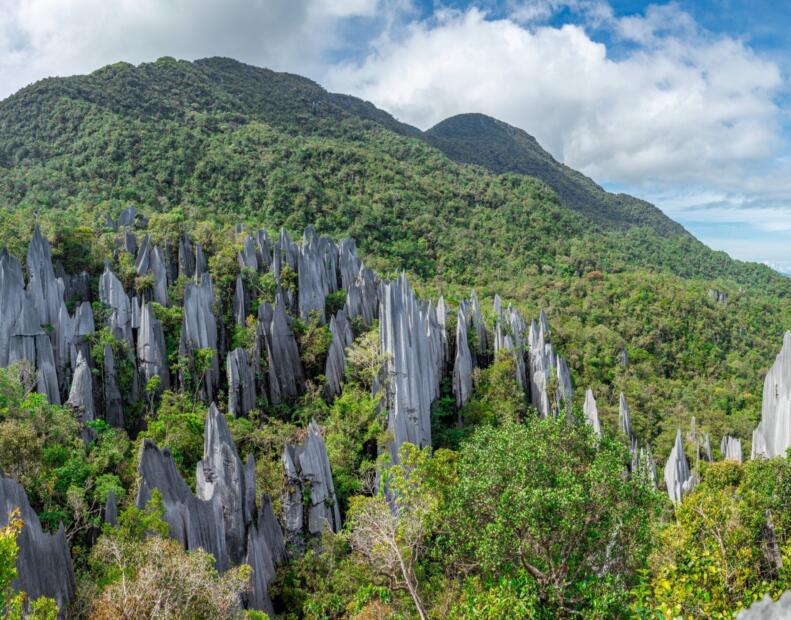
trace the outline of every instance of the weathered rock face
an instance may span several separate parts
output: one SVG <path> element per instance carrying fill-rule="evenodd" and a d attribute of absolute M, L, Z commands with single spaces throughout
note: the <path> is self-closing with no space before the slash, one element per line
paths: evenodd
<path fill-rule="evenodd" d="M 60 308 L 64 293 L 64 284 L 56 278 L 52 261 L 51 249 L 48 240 L 41 233 L 40 228 L 36 224 L 29 246 L 26 263 L 28 274 L 28 294 L 32 304 L 39 317 L 39 325 L 56 325 Z"/>
<path fill-rule="evenodd" d="M 556 416 L 561 412 L 567 412 L 571 410 L 573 391 L 570 375 L 565 359 L 555 353 L 552 344 L 549 340 L 550 333 L 545 314 L 542 309 L 538 322 L 532 320 L 528 332 L 529 354 L 529 378 L 531 402 L 543 418 L 551 414 Z M 553 379 L 556 383 L 553 401 L 549 399 L 548 386 Z"/>
<path fill-rule="evenodd" d="M 395 463 L 401 443 L 409 442 L 419 446 L 431 445 L 430 405 L 439 395 L 439 386 L 441 378 L 441 363 L 435 352 L 441 349 L 442 338 L 438 321 L 430 321 L 428 306 L 421 305 L 415 297 L 403 273 L 396 281 L 383 283 L 381 287 L 380 328 L 381 350 L 386 357 L 383 370 L 384 402 L 389 413 L 388 426 L 394 437 L 390 450 Z"/>
<path fill-rule="evenodd" d="M 725 460 L 731 460 L 740 463 L 742 462 L 742 454 L 741 441 L 737 438 L 727 436 L 723 436 L 720 446 L 721 451 Z"/>
<path fill-rule="evenodd" d="M 118 386 L 114 355 L 111 345 L 105 344 L 103 351 L 103 386 L 105 419 L 108 424 L 117 428 L 124 428 L 123 405 L 123 401 Z"/>
<path fill-rule="evenodd" d="M 67 404 L 81 413 L 81 418 L 84 423 L 96 420 L 96 412 L 94 404 L 92 374 L 87 361 L 81 351 L 78 355 L 77 362 Z"/>
<path fill-rule="evenodd" d="M 635 439 L 631 423 L 631 413 L 624 394 L 621 391 L 619 398 L 619 426 L 621 430 L 628 439 L 630 443 Z"/>
<path fill-rule="evenodd" d="M 236 325 L 242 327 L 246 326 L 246 321 L 250 305 L 250 298 L 241 273 L 237 277 L 233 302 L 233 314 Z"/>
<path fill-rule="evenodd" d="M 68 606 L 74 598 L 76 586 L 72 563 L 64 530 L 62 525 L 56 534 L 51 535 L 43 531 L 37 514 L 31 507 L 23 487 L 11 478 L 0 477 L 0 526 L 8 525 L 8 514 L 15 508 L 19 508 L 24 525 L 17 539 L 19 550 L 16 563 L 17 578 L 13 583 L 13 588 L 25 592 L 31 601 L 43 596 L 53 598 L 61 609 L 60 617 L 65 617 Z"/>
<path fill-rule="evenodd" d="M 204 434 L 204 457 L 197 467 L 196 497 L 179 474 L 168 450 L 161 451 L 149 440 L 144 441 L 139 468 L 141 480 L 137 501 L 139 507 L 144 507 L 156 487 L 162 495 L 165 511 L 165 520 L 169 524 L 171 536 L 188 549 L 202 548 L 214 555 L 218 570 L 223 571 L 246 561 L 254 569 L 250 594 L 247 601 L 249 607 L 272 613 L 272 606 L 268 594 L 268 587 L 275 574 L 275 565 L 283 561 L 285 555 L 281 530 L 272 512 L 269 500 L 264 496 L 260 513 L 255 501 L 255 465 L 251 457 L 243 466 L 232 439 L 224 417 L 213 404 L 209 407 Z"/>
<path fill-rule="evenodd" d="M 341 385 L 345 373 L 346 361 L 346 349 L 353 343 L 353 336 L 345 308 L 340 310 L 331 318 L 329 327 L 332 339 L 325 366 L 325 374 L 326 382 L 324 394 L 328 400 L 332 400 L 341 393 Z"/>
<path fill-rule="evenodd" d="M 786 620 L 791 617 L 791 590 L 781 596 L 779 600 L 773 601 L 768 594 L 761 600 L 754 603 L 747 609 L 740 612 L 736 617 L 737 620 Z"/>
<path fill-rule="evenodd" d="M 259 305 L 259 321 L 263 327 L 264 344 L 269 365 L 270 402 L 276 404 L 287 398 L 296 396 L 304 390 L 304 374 L 297 344 L 292 328 L 291 320 L 286 312 L 285 303 L 282 293 L 278 291 L 274 307 L 264 302 Z"/>
<path fill-rule="evenodd" d="M 507 310 L 503 311 L 501 298 L 496 294 L 494 300 L 495 328 L 493 343 L 495 356 L 502 351 L 508 351 L 512 352 L 516 365 L 516 378 L 517 384 L 522 390 L 527 391 L 528 387 L 527 369 L 525 364 L 526 336 L 526 326 L 523 317 L 509 304 Z"/>
<path fill-rule="evenodd" d="M 215 300 L 211 277 L 208 273 L 203 273 L 200 278 L 200 286 L 189 282 L 185 288 L 184 296 L 183 317 L 180 346 L 181 354 L 191 358 L 197 349 L 207 349 L 218 350 L 217 324 L 212 308 Z M 202 392 L 206 400 L 212 400 L 219 381 L 219 364 L 216 352 L 205 375 Z"/>
<path fill-rule="evenodd" d="M 459 307 L 457 315 L 456 340 L 456 352 L 453 373 L 453 390 L 456 401 L 457 408 L 463 407 L 468 401 L 472 393 L 472 358 L 468 343 L 468 326 L 466 314 L 466 305 L 463 301 Z"/>
<path fill-rule="evenodd" d="M 312 313 L 316 313 L 322 322 L 326 319 L 325 312 L 325 301 L 328 294 L 338 290 L 338 280 L 337 275 L 338 253 L 337 247 L 328 238 L 315 235 L 312 228 L 308 227 L 305 231 L 303 238 L 303 244 L 298 254 L 298 288 L 299 314 L 302 319 L 308 319 Z"/>
<path fill-rule="evenodd" d="M 115 494 L 111 489 L 108 494 L 103 511 L 103 521 L 113 526 L 117 526 L 118 520 L 118 509 Z"/>
<path fill-rule="evenodd" d="M 752 458 L 763 456 L 769 458 L 777 456 L 785 456 L 787 450 L 791 445 L 791 331 L 785 333 L 782 348 L 766 377 L 764 384 L 761 421 L 753 433 Z"/>
<path fill-rule="evenodd" d="M 137 347 L 137 354 L 142 378 L 144 385 L 155 376 L 160 376 L 161 389 L 168 389 L 170 385 L 170 378 L 167 361 L 164 336 L 161 325 L 154 315 L 153 309 L 150 303 L 144 303 L 141 312 L 140 326 L 138 330 Z"/>
<path fill-rule="evenodd" d="M 589 387 L 586 391 L 583 409 L 584 416 L 588 424 L 590 424 L 593 430 L 597 436 L 601 436 L 601 431 L 596 402 L 592 391 Z"/>
<path fill-rule="evenodd" d="M 14 325 L 25 301 L 24 281 L 18 260 L 8 254 L 5 249 L 0 254 L 0 367 L 5 367 L 9 365 L 9 353 Z"/>
<path fill-rule="evenodd" d="M 341 528 L 340 514 L 334 488 L 330 466 L 324 442 L 318 425 L 313 420 L 308 427 L 305 438 L 301 444 L 285 446 L 282 458 L 287 486 L 282 499 L 283 507 L 283 517 L 288 538 L 298 546 L 304 545 L 305 535 L 319 535 L 325 526 L 336 532 Z"/>
<path fill-rule="evenodd" d="M 674 446 L 665 465 L 664 476 L 668 494 L 671 500 L 675 504 L 680 503 L 682 499 L 695 485 L 684 450 L 680 428 L 677 432 Z"/>
<path fill-rule="evenodd" d="M 472 290 L 470 298 L 469 313 L 471 325 L 476 337 L 475 350 L 475 354 L 478 366 L 482 367 L 486 364 L 489 346 L 489 336 L 482 315 L 480 304 L 475 290 Z"/>
<path fill-rule="evenodd" d="M 238 417 L 245 416 L 256 407 L 256 387 L 255 374 L 250 357 L 245 349 L 237 348 L 228 353 L 226 364 L 228 387 L 228 409 L 230 413 Z"/>

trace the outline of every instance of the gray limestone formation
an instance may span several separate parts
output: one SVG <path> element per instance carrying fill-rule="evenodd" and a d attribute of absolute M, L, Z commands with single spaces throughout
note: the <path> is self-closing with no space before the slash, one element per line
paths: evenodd
<path fill-rule="evenodd" d="M 619 426 L 621 430 L 630 442 L 634 442 L 635 438 L 632 428 L 631 421 L 631 413 L 624 394 L 621 391 L 619 398 Z"/>
<path fill-rule="evenodd" d="M 304 391 L 304 374 L 297 344 L 292 328 L 291 321 L 286 311 L 282 292 L 278 292 L 274 308 L 268 304 L 262 302 L 259 307 L 259 317 L 262 327 L 269 366 L 270 401 L 276 405 L 284 399 L 296 396 Z"/>
<path fill-rule="evenodd" d="M 476 366 L 483 367 L 488 356 L 489 348 L 489 338 L 482 315 L 479 301 L 475 290 L 472 290 L 470 298 L 469 313 L 471 325 L 476 337 L 475 348 L 474 352 L 477 362 Z"/>
<path fill-rule="evenodd" d="M 708 297 L 718 304 L 725 304 L 728 298 L 727 294 L 711 287 L 708 291 Z"/>
<path fill-rule="evenodd" d="M 398 279 L 381 284 L 380 331 L 380 348 L 385 357 L 383 372 L 384 402 L 388 412 L 388 426 L 394 439 L 390 446 L 393 462 L 397 462 L 398 451 L 403 443 L 408 442 L 420 447 L 431 445 L 430 407 L 433 401 L 438 397 L 442 370 L 440 351 L 442 346 L 442 337 L 436 315 L 431 308 L 418 302 L 403 273 Z"/>
<path fill-rule="evenodd" d="M 233 313 L 235 324 L 241 327 L 245 327 L 250 304 L 250 298 L 241 273 L 240 272 L 237 276 L 233 301 Z"/>
<path fill-rule="evenodd" d="M 546 322 L 545 316 L 542 311 L 543 320 L 531 322 L 528 335 L 529 351 L 529 377 L 531 402 L 543 419 L 549 416 L 552 411 L 547 390 L 550 380 L 556 372 L 556 357 L 551 343 L 547 341 L 548 333 L 542 325 Z"/>
<path fill-rule="evenodd" d="M 256 242 L 251 235 L 246 235 L 242 243 L 242 248 L 237 257 L 240 269 L 248 268 L 257 273 L 259 269 Z"/>
<path fill-rule="evenodd" d="M 168 368 L 164 336 L 161 324 L 155 317 L 151 304 L 146 302 L 142 305 L 140 324 L 137 337 L 137 356 L 143 385 L 147 384 L 154 376 L 160 376 L 160 389 L 168 389 L 170 385 L 170 376 Z"/>
<path fill-rule="evenodd" d="M 195 277 L 197 278 L 201 276 L 208 271 L 208 262 L 206 257 L 201 243 L 198 243 L 196 247 L 195 256 Z"/>
<path fill-rule="evenodd" d="M 215 353 L 210 367 L 206 373 L 202 390 L 204 398 L 208 401 L 212 399 L 219 382 L 219 364 L 216 352 L 218 348 L 217 322 L 212 309 L 215 300 L 211 278 L 207 272 L 200 276 L 200 285 L 191 282 L 187 283 L 184 293 L 183 318 L 180 345 L 180 354 L 191 358 L 197 349 L 213 349 Z"/>
<path fill-rule="evenodd" d="M 771 458 L 777 456 L 785 456 L 788 449 L 791 445 L 791 331 L 785 333 L 782 348 L 764 381 L 761 421 L 753 434 L 752 459 L 760 456 Z"/>
<path fill-rule="evenodd" d="M 122 283 L 110 269 L 109 264 L 105 264 L 105 268 L 100 278 L 99 285 L 99 297 L 101 302 L 108 306 L 117 313 L 116 324 L 124 330 L 128 326 L 131 330 L 132 313 L 130 300 L 123 287 Z"/>
<path fill-rule="evenodd" d="M 103 352 L 103 381 L 104 403 L 104 418 L 109 425 L 118 428 L 124 428 L 123 406 L 123 402 L 118 385 L 115 364 L 115 360 L 112 348 L 109 344 L 105 344 Z"/>
<path fill-rule="evenodd" d="M 325 445 L 318 426 L 313 420 L 308 427 L 302 444 L 292 445 L 286 444 L 282 457 L 287 486 L 282 499 L 284 520 L 287 536 L 290 540 L 301 546 L 304 542 L 306 534 L 315 535 L 320 534 L 326 525 L 333 532 L 339 531 L 341 524 L 339 508 L 335 494 L 331 471 Z"/>
<path fill-rule="evenodd" d="M 7 367 L 9 363 L 9 355 L 13 329 L 25 301 L 24 281 L 19 262 L 4 249 L 0 254 L 0 367 Z"/>
<path fill-rule="evenodd" d="M 708 462 L 712 462 L 713 461 L 710 442 L 710 433 L 706 432 L 704 436 L 704 440 L 702 448 L 703 448 L 703 453 L 702 457 Z"/>
<path fill-rule="evenodd" d="M 137 215 L 137 211 L 135 207 L 130 207 L 123 209 L 120 213 L 116 224 L 120 227 L 125 226 L 134 226 L 136 219 Z"/>
<path fill-rule="evenodd" d="M 187 235 L 183 234 L 179 239 L 177 255 L 178 271 L 178 276 L 190 278 L 194 277 L 195 273 L 195 252 L 191 240 Z"/>
<path fill-rule="evenodd" d="M 93 395 L 93 383 L 91 370 L 85 357 L 81 351 L 78 355 L 67 404 L 68 405 L 81 413 L 81 418 L 84 423 L 96 420 L 96 412 Z"/>
<path fill-rule="evenodd" d="M 791 616 L 791 591 L 787 591 L 775 602 L 768 594 L 762 600 L 755 602 L 747 609 L 740 611 L 736 617 L 736 620 L 788 620 Z"/>
<path fill-rule="evenodd" d="M 379 283 L 373 271 L 365 266 L 361 266 L 355 279 L 346 287 L 347 293 L 346 306 L 349 318 L 360 317 L 366 326 L 370 326 L 373 320 L 378 318 L 379 305 Z"/>
<path fill-rule="evenodd" d="M 245 349 L 237 348 L 227 354 L 226 366 L 228 386 L 228 411 L 236 417 L 245 416 L 256 407 L 256 389 L 255 374 L 250 357 Z"/>
<path fill-rule="evenodd" d="M 103 521 L 113 526 L 117 526 L 118 520 L 118 511 L 117 502 L 114 491 L 110 490 L 108 494 L 103 511 Z"/>
<path fill-rule="evenodd" d="M 163 306 L 168 306 L 168 261 L 165 255 L 159 246 L 154 246 L 150 254 L 149 267 L 150 271 L 154 278 L 153 291 L 153 298 L 155 302 Z"/>
<path fill-rule="evenodd" d="M 721 440 L 720 449 L 724 459 L 727 460 L 731 460 L 740 463 L 742 462 L 742 452 L 741 441 L 737 438 L 725 435 Z"/>
<path fill-rule="evenodd" d="M 149 501 L 155 487 L 161 493 L 165 510 L 165 521 L 169 524 L 171 536 L 189 550 L 203 548 L 214 556 L 217 568 L 220 572 L 246 561 L 254 570 L 250 593 L 246 601 L 248 607 L 272 614 L 272 606 L 268 594 L 268 587 L 275 574 L 275 566 L 285 559 L 282 531 L 272 512 L 271 504 L 264 495 L 260 512 L 255 501 L 255 465 L 252 457 L 243 465 L 232 439 L 224 417 L 213 404 L 209 407 L 204 434 L 204 455 L 197 467 L 196 495 L 192 493 L 180 475 L 168 450 L 161 451 L 149 440 L 144 440 L 139 467 L 141 480 L 136 504 L 142 508 Z"/>
<path fill-rule="evenodd" d="M 669 497 L 674 504 L 680 503 L 682 499 L 695 485 L 684 450 L 682 435 L 678 428 L 673 449 L 672 449 L 665 466 L 664 473 L 664 477 Z"/>
<path fill-rule="evenodd" d="M 266 271 L 270 269 L 272 264 L 272 243 L 266 231 L 264 230 L 258 230 L 256 236 L 256 241 L 258 248 L 258 257 L 259 269 Z"/>
<path fill-rule="evenodd" d="M 583 409 L 584 416 L 586 421 L 590 425 L 597 436 L 601 436 L 601 431 L 596 402 L 592 391 L 589 387 L 586 391 Z"/>
<path fill-rule="evenodd" d="M 26 264 L 28 275 L 28 283 L 27 290 L 32 304 L 39 317 L 39 324 L 55 326 L 57 323 L 60 306 L 64 296 L 64 282 L 56 278 L 52 261 L 51 249 L 48 240 L 41 233 L 39 226 L 35 225 L 33 235 L 29 245 Z"/>
<path fill-rule="evenodd" d="M 527 391 L 529 385 L 525 363 L 525 349 L 526 329 L 523 317 L 509 304 L 507 310 L 503 311 L 502 301 L 499 295 L 495 295 L 494 301 L 495 329 L 493 340 L 494 352 L 496 357 L 501 351 L 508 351 L 512 352 L 516 365 L 516 378 L 517 384 L 523 391 Z"/>
<path fill-rule="evenodd" d="M 17 577 L 12 585 L 15 589 L 25 592 L 31 601 L 43 596 L 54 598 L 60 609 L 59 617 L 66 617 L 68 606 L 74 598 L 76 586 L 72 563 L 64 530 L 62 524 L 55 535 L 49 534 L 43 530 L 36 512 L 32 509 L 24 489 L 18 482 L 10 478 L 0 477 L 0 526 L 8 525 L 8 514 L 17 507 L 24 525 L 17 539 L 19 550 L 16 563 Z"/>
<path fill-rule="evenodd" d="M 338 249 L 327 237 L 318 237 L 310 226 L 304 232 L 302 248 L 298 251 L 298 296 L 299 314 L 302 319 L 308 319 L 312 313 L 316 313 L 322 322 L 326 320 L 325 311 L 325 301 L 328 294 L 338 290 L 337 266 L 338 262 Z"/>
<path fill-rule="evenodd" d="M 463 407 L 468 401 L 472 393 L 472 358 L 467 339 L 468 327 L 465 309 L 465 304 L 463 301 L 458 308 L 457 318 L 456 339 L 456 350 L 453 373 L 453 392 L 455 397 L 457 409 Z"/>
<path fill-rule="evenodd" d="M 137 256 L 138 248 L 137 238 L 132 232 L 128 230 L 124 232 L 121 242 L 121 248 L 129 254 L 133 256 Z"/>
<path fill-rule="evenodd" d="M 555 392 L 555 411 L 559 413 L 571 414 L 573 391 L 570 372 L 565 359 L 561 355 L 556 355 L 557 381 L 557 388 Z"/>
<path fill-rule="evenodd" d="M 338 311 L 335 316 L 331 317 L 329 329 L 332 336 L 332 341 L 329 349 L 325 366 L 325 377 L 326 383 L 324 393 L 326 400 L 332 400 L 341 393 L 341 386 L 345 372 L 346 364 L 346 349 L 353 343 L 353 334 L 344 308 Z"/>

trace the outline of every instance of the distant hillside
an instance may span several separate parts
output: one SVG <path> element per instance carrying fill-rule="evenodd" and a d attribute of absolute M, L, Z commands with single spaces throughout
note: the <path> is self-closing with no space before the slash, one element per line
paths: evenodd
<path fill-rule="evenodd" d="M 442 121 L 426 132 L 428 141 L 456 161 L 484 166 L 497 173 L 513 172 L 539 178 L 556 192 L 564 206 L 584 214 L 592 220 L 607 227 L 626 228 L 633 226 L 647 226 L 664 235 L 685 234 L 683 227 L 666 216 L 651 204 L 628 195 L 608 193 L 589 178 L 557 161 L 531 136 L 524 131 L 493 118 L 480 114 L 461 114 Z"/>

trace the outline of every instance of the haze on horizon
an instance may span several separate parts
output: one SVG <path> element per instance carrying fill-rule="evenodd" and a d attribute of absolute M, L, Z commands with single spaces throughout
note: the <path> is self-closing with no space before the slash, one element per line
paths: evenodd
<path fill-rule="evenodd" d="M 166 55 L 189 59 L 220 55 L 313 78 L 328 89 L 362 97 L 423 130 L 454 114 L 480 111 L 528 131 L 559 160 L 587 174 L 609 189 L 633 194 L 653 202 L 707 244 L 740 259 L 762 262 L 791 273 L 791 132 L 789 125 L 788 14 L 770 0 L 715 0 L 648 3 L 638 0 L 485 0 L 475 2 L 406 0 L 272 0 L 264 4 L 253 0 L 138 0 L 0 0 L 0 98 L 46 76 L 86 73 L 115 61 L 144 62 Z"/>

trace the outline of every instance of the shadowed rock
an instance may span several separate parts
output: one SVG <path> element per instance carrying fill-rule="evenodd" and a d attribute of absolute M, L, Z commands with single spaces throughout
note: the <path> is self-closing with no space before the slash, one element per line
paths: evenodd
<path fill-rule="evenodd" d="M 255 240 L 250 235 L 246 235 L 242 243 L 242 248 L 237 256 L 240 269 L 249 268 L 256 272 L 257 272 L 259 268 L 256 244 Z"/>
<path fill-rule="evenodd" d="M 182 234 L 179 239 L 178 250 L 178 275 L 183 277 L 192 278 L 195 274 L 195 251 L 193 247 L 192 242 L 186 234 Z"/>
<path fill-rule="evenodd" d="M 787 450 L 791 445 L 791 331 L 785 333 L 782 348 L 766 377 L 764 383 L 761 420 L 753 435 L 752 458 L 759 456 L 770 458 L 777 456 L 785 456 Z"/>
<path fill-rule="evenodd" d="M 9 355 L 13 329 L 22 308 L 25 298 L 24 282 L 19 262 L 4 249 L 0 254 L 0 367 L 7 367 L 9 363 Z"/>
<path fill-rule="evenodd" d="M 212 308 L 215 301 L 211 277 L 207 272 L 201 276 L 200 286 L 191 282 L 186 285 L 184 294 L 183 317 L 180 347 L 182 349 L 181 354 L 191 358 L 197 349 L 211 349 L 215 351 L 209 368 L 205 375 L 202 391 L 207 401 L 212 399 L 219 381 L 219 364 L 216 352 L 218 348 L 217 323 Z"/>
<path fill-rule="evenodd" d="M 62 524 L 56 534 L 50 535 L 43 530 L 36 512 L 31 507 L 24 489 L 18 482 L 10 478 L 0 477 L 0 526 L 8 525 L 8 514 L 17 507 L 24 524 L 17 540 L 19 550 L 16 561 L 17 577 L 12 584 L 14 588 L 27 594 L 28 600 L 32 601 L 43 596 L 53 598 L 61 609 L 59 617 L 64 618 L 69 604 L 74 598 L 76 586 L 72 563 L 66 538 Z"/>
<path fill-rule="evenodd" d="M 268 236 L 267 232 L 264 230 L 258 230 L 256 236 L 256 240 L 258 248 L 259 269 L 264 270 L 264 271 L 270 269 L 272 262 L 272 243 Z"/>
<path fill-rule="evenodd" d="M 114 356 L 112 348 L 109 344 L 105 344 L 103 352 L 104 361 L 103 363 L 104 369 L 103 384 L 105 415 L 105 419 L 108 424 L 116 428 L 124 428 L 124 421 L 122 403 L 122 398 L 118 387 Z"/>
<path fill-rule="evenodd" d="M 56 325 L 61 304 L 64 294 L 64 283 L 56 278 L 52 261 L 51 249 L 48 240 L 42 234 L 37 223 L 28 249 L 26 265 L 28 274 L 28 294 L 35 310 L 39 314 L 39 325 Z"/>
<path fill-rule="evenodd" d="M 274 308 L 263 302 L 259 307 L 259 319 L 263 319 L 262 324 L 266 330 L 266 319 L 270 320 L 266 340 L 268 348 L 270 391 L 270 399 L 273 404 L 277 404 L 284 398 L 289 398 L 299 395 L 304 389 L 304 375 L 296 341 L 291 325 L 291 321 L 286 312 L 282 293 L 278 291 Z"/>
<path fill-rule="evenodd" d="M 457 408 L 462 408 L 468 401 L 472 393 L 472 358 L 467 339 L 468 326 L 467 322 L 464 301 L 458 308 L 457 316 L 456 339 L 456 351 L 454 363 L 453 378 L 453 390 Z"/>
<path fill-rule="evenodd" d="M 119 227 L 124 226 L 134 226 L 136 219 L 137 215 L 137 211 L 135 207 L 129 207 L 122 210 L 119 215 L 117 222 Z"/>
<path fill-rule="evenodd" d="M 247 351 L 242 348 L 237 348 L 228 353 L 226 364 L 228 387 L 228 409 L 231 414 L 237 417 L 246 415 L 256 407 L 256 395 L 255 374 Z"/>
<path fill-rule="evenodd" d="M 668 494 L 671 500 L 675 504 L 680 503 L 682 499 L 694 486 L 694 481 L 691 474 L 685 453 L 680 429 L 678 428 L 674 445 L 672 450 L 665 465 L 664 476 Z"/>
<path fill-rule="evenodd" d="M 742 611 L 736 616 L 736 620 L 786 620 L 791 617 L 791 591 L 786 591 L 777 601 L 773 601 L 771 597 L 767 595 L 759 601 L 755 602 L 747 609 Z"/>
<path fill-rule="evenodd" d="M 150 303 L 144 303 L 141 312 L 140 327 L 138 331 L 137 346 L 137 355 L 144 386 L 155 376 L 160 376 L 160 389 L 168 389 L 170 385 L 170 377 L 168 368 L 164 336 L 161 325 L 154 315 L 153 309 Z"/>
<path fill-rule="evenodd" d="M 377 279 L 373 271 L 367 267 L 361 266 L 358 275 L 350 286 L 346 288 L 347 292 L 346 305 L 349 318 L 360 317 L 366 326 L 370 326 L 373 320 L 377 318 L 380 306 L 379 299 L 379 293 L 380 287 Z"/>
<path fill-rule="evenodd" d="M 103 521 L 113 526 L 117 526 L 118 520 L 118 510 L 117 503 L 114 491 L 110 490 L 108 494 L 103 511 Z"/>
<path fill-rule="evenodd" d="M 237 275 L 233 303 L 233 314 L 236 325 L 242 327 L 246 325 L 247 316 L 250 306 L 250 299 L 243 279 L 241 273 Z"/>
<path fill-rule="evenodd" d="M 331 318 L 329 327 L 332 339 L 325 366 L 325 376 L 326 380 L 325 391 L 325 398 L 331 400 L 341 393 L 341 386 L 345 372 L 346 362 L 346 349 L 353 343 L 353 335 L 347 318 L 345 309 L 341 309 Z"/>
<path fill-rule="evenodd" d="M 488 342 L 489 338 L 482 315 L 479 301 L 475 289 L 471 293 L 469 311 L 470 321 L 476 337 L 475 348 L 474 354 L 477 361 L 477 366 L 483 367 L 488 354 Z"/>
<path fill-rule="evenodd" d="M 546 418 L 551 412 L 551 407 L 547 390 L 550 378 L 557 372 L 555 366 L 556 360 L 552 345 L 547 339 L 548 333 L 540 324 L 545 323 L 545 319 L 537 323 L 534 319 L 530 324 L 528 337 L 529 347 L 529 374 L 531 403 L 537 410 L 542 418 Z"/>
<path fill-rule="evenodd" d="M 153 292 L 153 297 L 155 302 L 163 306 L 168 306 L 168 261 L 165 255 L 159 246 L 155 246 L 150 253 L 149 268 L 154 277 Z"/>
<path fill-rule="evenodd" d="M 330 466 L 321 432 L 317 424 L 313 420 L 308 427 L 305 438 L 301 444 L 285 446 L 282 458 L 287 484 L 287 489 L 283 498 L 284 520 L 286 524 L 287 536 L 298 545 L 303 544 L 305 534 L 316 535 L 321 533 L 326 524 L 335 533 L 341 528 L 340 514 L 334 488 Z"/>

